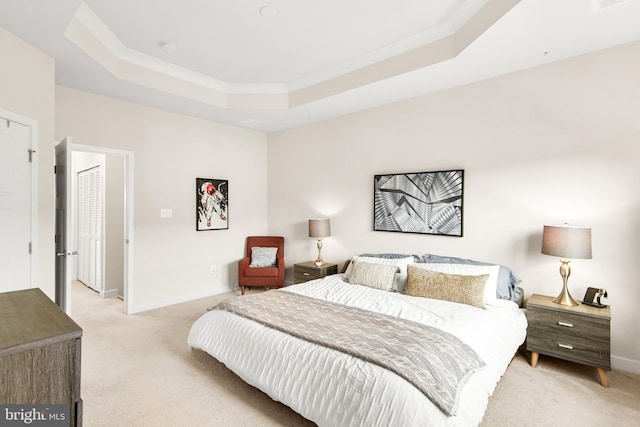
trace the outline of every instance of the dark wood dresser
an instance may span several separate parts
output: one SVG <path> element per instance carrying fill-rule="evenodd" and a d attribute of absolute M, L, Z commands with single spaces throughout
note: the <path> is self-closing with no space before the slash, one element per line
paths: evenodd
<path fill-rule="evenodd" d="M 540 354 L 551 356 L 591 366 L 596 367 L 600 382 L 604 387 L 608 387 L 607 372 L 611 370 L 610 351 L 610 324 L 611 314 L 610 307 L 598 308 L 581 304 L 577 306 L 564 306 L 552 302 L 553 297 L 533 294 L 527 302 L 527 318 L 529 324 L 527 334 L 527 350 L 532 352 L 531 359 L 531 365 L 535 368 Z"/>
<path fill-rule="evenodd" d="M 60 404 L 69 405 L 69 426 L 82 426 L 82 401 L 80 396 L 81 352 L 81 343 L 82 329 L 38 288 L 0 294 L 0 401 L 4 404 Z"/>

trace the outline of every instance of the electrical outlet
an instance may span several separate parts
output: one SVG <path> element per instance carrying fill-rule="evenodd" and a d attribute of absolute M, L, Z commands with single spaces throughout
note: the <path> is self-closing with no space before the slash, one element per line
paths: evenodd
<path fill-rule="evenodd" d="M 160 212 L 160 217 L 163 218 L 172 218 L 172 209 L 161 209 Z"/>
<path fill-rule="evenodd" d="M 217 272 L 217 266 L 216 264 L 212 264 L 210 268 L 211 273 L 213 274 Z"/>

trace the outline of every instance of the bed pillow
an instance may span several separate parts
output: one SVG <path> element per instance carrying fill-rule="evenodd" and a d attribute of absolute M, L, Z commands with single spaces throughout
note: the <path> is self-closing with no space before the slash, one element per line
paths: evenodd
<path fill-rule="evenodd" d="M 513 273 L 513 271 L 504 265 L 499 265 L 500 269 L 499 271 L 496 292 L 496 298 L 505 299 L 513 301 L 517 303 L 521 297 L 520 290 L 517 285 L 522 281 Z M 468 259 L 437 255 L 433 254 L 425 254 L 421 257 L 423 262 L 428 263 L 442 263 L 461 264 L 484 265 L 494 265 L 494 264 Z"/>
<path fill-rule="evenodd" d="M 346 277 L 349 282 L 351 282 L 350 276 L 353 268 L 354 261 L 358 261 L 386 265 L 392 265 L 398 267 L 400 271 L 395 278 L 394 284 L 391 290 L 397 292 L 403 292 L 407 278 L 407 266 L 415 261 L 413 256 L 410 255 L 404 258 L 385 258 L 362 256 L 354 256 L 351 261 L 345 272 Z"/>
<path fill-rule="evenodd" d="M 397 259 L 402 258 L 413 257 L 415 262 L 422 262 L 419 255 L 412 254 L 390 253 L 362 253 L 358 256 L 365 257 L 377 258 L 390 259 Z"/>
<path fill-rule="evenodd" d="M 412 296 L 422 297 L 443 300 L 465 304 L 480 308 L 485 309 L 484 298 L 484 293 L 485 285 L 489 278 L 489 274 L 478 275 L 472 276 L 441 273 L 419 268 L 410 264 L 408 267 L 408 278 L 405 290 L 405 294 Z"/>
<path fill-rule="evenodd" d="M 353 267 L 350 273 L 350 283 L 354 284 L 367 286 L 373 288 L 388 291 L 393 289 L 395 279 L 400 270 L 398 266 L 376 263 L 372 263 L 360 261 L 353 261 L 352 263 Z"/>
<path fill-rule="evenodd" d="M 483 300 L 485 304 L 493 304 L 497 298 L 496 293 L 497 281 L 499 269 L 499 265 L 484 265 L 462 264 L 447 264 L 425 263 L 413 264 L 417 268 L 437 272 L 456 275 L 469 276 L 488 275 L 489 277 L 484 288 L 484 293 Z"/>
<path fill-rule="evenodd" d="M 277 247 L 251 247 L 251 256 L 250 267 L 267 267 L 276 265 L 276 261 Z"/>

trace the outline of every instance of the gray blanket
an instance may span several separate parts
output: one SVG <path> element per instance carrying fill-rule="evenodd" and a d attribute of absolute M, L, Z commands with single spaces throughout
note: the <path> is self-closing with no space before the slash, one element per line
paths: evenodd
<path fill-rule="evenodd" d="M 455 415 L 457 408 L 458 392 L 462 384 L 476 371 L 486 365 L 473 349 L 454 336 L 437 328 L 411 321 L 340 304 L 324 301 L 285 291 L 272 290 L 260 294 L 240 296 L 223 301 L 217 307 L 310 342 L 337 350 L 383 367 L 399 375 L 417 388 L 448 416 Z"/>

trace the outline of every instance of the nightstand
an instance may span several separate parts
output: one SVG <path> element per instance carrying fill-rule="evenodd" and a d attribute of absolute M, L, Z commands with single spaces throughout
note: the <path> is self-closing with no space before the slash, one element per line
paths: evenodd
<path fill-rule="evenodd" d="M 535 368 L 537 364 L 539 354 L 551 356 L 574 362 L 596 367 L 600 382 L 603 387 L 608 387 L 607 372 L 611 370 L 610 355 L 610 322 L 611 316 L 610 307 L 598 308 L 582 304 L 575 306 L 564 306 L 552 302 L 553 297 L 533 294 L 526 304 L 528 325 L 527 334 L 527 350 L 532 352 L 531 357 L 531 366 Z"/>
<path fill-rule="evenodd" d="M 314 261 L 308 261 L 306 262 L 298 263 L 294 264 L 294 283 L 297 284 L 311 280 L 318 279 L 333 274 L 337 274 L 337 264 L 329 263 L 324 263 L 319 267 L 316 266 Z"/>

